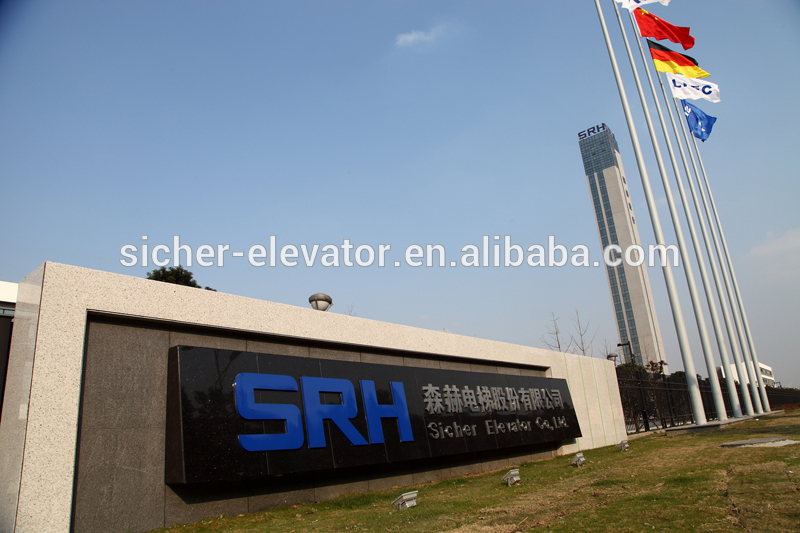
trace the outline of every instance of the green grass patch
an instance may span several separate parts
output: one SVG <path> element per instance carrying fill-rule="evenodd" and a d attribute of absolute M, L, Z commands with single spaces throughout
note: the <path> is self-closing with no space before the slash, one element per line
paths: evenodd
<path fill-rule="evenodd" d="M 490 533 L 597 531 L 767 531 L 771 533 L 800 530 L 800 444 L 769 448 L 718 448 L 719 444 L 742 439 L 781 436 L 800 441 L 800 410 L 782 415 L 767 417 L 700 434 L 675 436 L 651 435 L 630 441 L 630 451 L 622 452 L 613 446 L 584 452 L 587 462 L 581 469 L 570 466 L 571 456 L 520 464 L 521 484 L 509 487 L 500 481 L 501 471 L 438 481 L 400 489 L 355 494 L 319 503 L 280 508 L 243 516 L 210 518 L 199 523 L 155 530 L 159 532 L 216 533 L 262 532 L 309 533 L 333 531 Z M 398 513 L 389 503 L 403 491 L 419 489 L 418 506 Z"/>

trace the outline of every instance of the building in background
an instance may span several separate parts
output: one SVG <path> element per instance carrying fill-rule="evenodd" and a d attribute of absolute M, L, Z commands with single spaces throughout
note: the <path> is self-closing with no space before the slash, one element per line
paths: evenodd
<path fill-rule="evenodd" d="M 579 132 L 579 144 L 591 196 L 601 244 L 604 250 L 610 245 L 619 245 L 623 252 L 630 246 L 641 243 L 618 147 L 613 132 L 604 124 Z M 649 281 L 646 265 L 632 266 L 623 261 L 617 266 L 605 266 L 620 340 L 624 347 L 624 361 L 645 365 L 651 362 L 663 362 L 666 374 L 666 360 Z M 613 253 L 615 259 L 621 259 L 621 255 Z"/>
<path fill-rule="evenodd" d="M 0 281 L 0 413 L 2 409 L 9 355 L 11 338 L 16 304 L 17 299 L 18 285 L 15 283 Z"/>
<path fill-rule="evenodd" d="M 776 381 L 772 367 L 759 362 L 759 367 L 765 386 L 776 387 Z M 737 370 L 735 364 L 730 364 L 730 370 L 728 374 L 736 381 L 740 382 Z M 718 366 L 717 371 L 718 377 L 721 379 L 726 378 L 726 373 L 723 366 Z M 744 384 L 749 386 L 749 371 L 744 377 Z M 747 367 L 752 370 L 753 366 L 752 361 L 746 361 Z"/>

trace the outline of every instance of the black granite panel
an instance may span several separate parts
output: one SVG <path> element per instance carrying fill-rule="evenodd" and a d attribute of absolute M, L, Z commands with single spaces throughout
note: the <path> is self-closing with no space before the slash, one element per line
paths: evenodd
<path fill-rule="evenodd" d="M 163 525 L 164 509 L 164 434 L 166 398 L 168 330 L 160 326 L 143 327 L 136 325 L 90 321 L 87 331 L 76 476 L 76 489 L 73 502 L 73 530 L 80 532 L 121 531 L 146 531 Z"/>
<path fill-rule="evenodd" d="M 170 380 L 173 389 L 180 384 L 182 415 L 168 417 L 181 423 L 168 426 L 167 442 L 173 442 L 177 434 L 182 444 L 183 475 L 166 477 L 171 484 L 246 479 L 314 471 L 320 480 L 340 469 L 353 469 L 432 458 L 481 453 L 579 437 L 580 431 L 565 381 L 539 377 L 451 370 L 391 365 L 179 346 L 175 352 L 180 370 L 180 381 Z M 373 425 L 377 419 L 382 431 L 373 426 L 371 435 L 365 404 L 375 386 Z M 401 386 L 408 410 L 392 411 L 397 386 Z M 234 394 L 234 383 L 240 380 L 241 391 Z M 405 430 L 404 438 L 399 421 L 406 421 Z M 287 438 L 267 437 L 271 434 L 283 434 Z"/>
<path fill-rule="evenodd" d="M 150 329 L 113 324 L 90 322 L 88 334 L 89 339 L 85 365 L 85 383 L 92 385 L 84 387 L 81 423 L 82 428 L 103 429 L 110 428 L 163 427 L 166 404 L 167 351 L 168 331 L 164 329 Z"/>
<path fill-rule="evenodd" d="M 147 531 L 164 526 L 164 500 L 163 461 L 164 448 L 163 431 L 159 429 L 115 429 L 84 429 L 81 434 L 81 460 L 77 484 L 74 521 L 74 533 L 81 533 L 115 531 Z"/>
<path fill-rule="evenodd" d="M 238 435 L 264 432 L 264 425 L 262 421 L 245 420 L 235 412 L 233 382 L 238 373 L 258 373 L 257 359 L 251 353 L 207 348 L 180 347 L 172 350 L 170 356 L 178 359 L 180 391 L 181 426 L 177 427 L 171 426 L 167 428 L 167 440 L 171 441 L 177 431 L 182 435 L 183 482 L 205 481 L 267 475 L 266 454 L 252 454 L 243 449 L 238 442 Z M 168 462 L 177 461 L 179 457 L 167 457 Z M 168 479 L 169 482 L 181 482 L 181 479 Z"/>
<path fill-rule="evenodd" d="M 186 483 L 183 450 L 183 426 L 181 421 L 182 411 L 181 405 L 182 399 L 182 393 L 180 385 L 180 369 L 179 360 L 176 353 L 177 348 L 170 348 L 170 353 L 168 359 L 167 396 L 166 403 L 167 407 L 165 435 L 165 482 L 170 483 Z"/>

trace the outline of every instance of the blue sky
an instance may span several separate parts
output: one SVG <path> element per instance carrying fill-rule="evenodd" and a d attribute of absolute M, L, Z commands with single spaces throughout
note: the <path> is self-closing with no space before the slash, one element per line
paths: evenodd
<path fill-rule="evenodd" d="M 170 244 L 174 234 L 190 246 L 228 244 L 237 251 L 277 236 L 278 244 L 392 244 L 392 261 L 410 244 L 442 244 L 456 261 L 464 244 L 480 244 L 482 235 L 509 235 L 518 245 L 546 244 L 548 234 L 564 245 L 586 244 L 598 258 L 600 246 L 578 146 L 577 132 L 605 121 L 619 142 L 644 243 L 654 243 L 634 156 L 593 2 L 501 2 L 202 2 L 160 0 L 107 2 L 5 2 L 0 5 L 0 181 L 5 229 L 0 236 L 0 280 L 17 281 L 46 260 L 143 277 L 152 267 L 122 267 L 120 249 L 124 244 Z M 657 4 L 649 10 L 674 24 L 691 27 L 698 43 L 689 52 L 721 87 L 722 102 L 697 104 L 720 120 L 702 149 L 762 363 L 773 365 L 779 382 L 800 387 L 795 331 L 800 312 L 799 110 L 795 92 L 800 83 L 800 4 L 794 1 L 673 0 L 668 8 Z M 302 306 L 315 291 L 330 293 L 340 314 L 350 305 L 360 317 L 539 347 L 551 311 L 567 330 L 576 308 L 596 333 L 594 356 L 601 356 L 603 340 L 618 342 L 603 268 L 506 268 L 252 267 L 244 259 L 228 259 L 224 267 L 191 267 L 200 283 L 228 293 Z M 602 3 L 636 121 L 668 242 L 675 242 L 655 162 L 610 1 Z M 650 275 L 672 371 L 682 369 L 661 270 L 651 269 Z M 699 373 L 706 374 L 682 271 L 675 271 Z"/>

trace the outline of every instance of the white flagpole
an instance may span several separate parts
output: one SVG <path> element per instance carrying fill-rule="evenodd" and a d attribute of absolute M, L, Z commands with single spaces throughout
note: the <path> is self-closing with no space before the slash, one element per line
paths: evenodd
<path fill-rule="evenodd" d="M 678 188 L 682 206 L 685 214 L 690 235 L 712 319 L 716 318 L 716 312 L 701 248 L 699 242 L 670 137 L 641 41 L 641 34 L 633 14 L 629 9 L 629 15 L 652 94 Z M 707 369 L 713 398 L 719 421 L 727 420 L 727 415 L 716 369 L 713 352 L 707 330 L 702 306 L 697 289 L 688 252 L 684 246 L 680 248 L 684 264 L 684 269 Z M 680 227 L 679 216 L 673 202 L 670 210 L 676 230 Z M 716 337 L 719 345 L 724 341 L 720 331 L 715 328 Z M 666 190 L 669 181 L 663 168 L 662 180 L 664 180 Z M 667 191 L 668 202 L 671 202 L 671 191 Z M 666 107 L 669 111 L 668 99 Z M 718 321 L 715 326 L 719 326 Z"/>
<path fill-rule="evenodd" d="M 729 251 L 704 166 L 696 140 L 692 137 L 709 197 L 710 203 L 719 232 L 722 243 L 722 248 L 730 275 L 733 292 L 729 292 L 729 297 L 734 313 L 734 319 L 738 318 L 741 313 L 743 323 L 740 328 L 740 334 L 742 345 L 742 350 L 745 355 L 749 352 L 753 365 L 752 370 L 749 364 L 746 365 L 754 396 L 753 401 L 758 415 L 765 411 L 762 407 L 762 402 L 766 412 L 770 411 L 769 403 L 752 341 L 752 337 L 747 334 L 747 324 L 744 308 Z M 719 259 L 722 261 L 722 254 Z"/>
<path fill-rule="evenodd" d="M 741 359 L 737 342 L 724 297 L 719 275 L 709 239 L 706 225 L 688 164 L 686 155 L 678 131 L 678 127 L 670 105 L 670 98 L 667 93 L 660 75 L 659 80 L 679 149 L 693 202 L 698 218 L 705 247 L 709 260 L 726 327 L 736 361 L 741 365 Z M 728 378 L 728 384 L 727 388 L 735 419 L 743 416 L 736 389 L 730 376 L 731 365 L 726 346 L 726 339 L 722 332 L 712 292 L 707 280 L 707 275 L 701 271 L 703 277 L 704 287 L 715 333 L 725 374 Z M 753 414 L 752 406 L 744 382 L 740 383 L 746 404 L 746 410 L 749 415 Z M 689 148 L 689 141 L 685 128 L 681 127 L 681 132 Z M 692 164 L 695 175 L 699 174 L 693 157 Z M 678 110 L 677 100 L 673 100 Z"/>
<path fill-rule="evenodd" d="M 685 372 L 688 391 L 695 421 L 699 426 L 707 423 L 697 380 L 696 373 L 688 341 L 683 317 L 670 264 L 667 260 L 662 268 L 665 281 Z M 598 0 L 594 0 L 615 77 L 632 143 L 657 244 L 664 246 L 664 239 L 662 230 L 638 138 L 617 64 L 602 11 Z"/>
<path fill-rule="evenodd" d="M 740 308 L 742 315 L 744 328 L 746 333 L 751 355 L 753 359 L 756 370 L 755 372 L 758 380 L 759 388 L 763 408 L 765 412 L 771 412 L 771 407 L 769 402 L 758 359 L 752 337 L 746 313 L 740 293 L 738 291 L 738 283 L 732 270 L 732 276 L 734 283 L 734 288 L 737 292 L 737 297 L 739 301 Z"/>
<path fill-rule="evenodd" d="M 702 184 L 689 137 L 692 135 L 686 131 L 685 123 L 682 129 L 686 141 L 690 159 L 694 168 L 700 198 L 703 205 L 703 211 L 709 222 L 709 228 L 719 264 L 725 288 L 724 292 L 719 277 L 715 277 L 718 296 L 734 356 L 739 384 L 745 407 L 745 412 L 749 417 L 755 414 L 750 393 L 743 377 L 747 376 L 746 361 L 739 348 L 740 334 L 740 325 L 735 310 L 731 307 L 735 323 L 731 324 L 731 316 L 729 312 L 725 294 L 731 302 L 732 287 L 730 283 L 717 233 Z M 675 99 L 675 105 L 679 118 L 683 113 L 677 99 Z M 716 264 L 712 257 L 712 267 Z M 726 374 L 731 374 L 728 367 Z M 704 219 L 703 214 L 699 217 Z"/>

